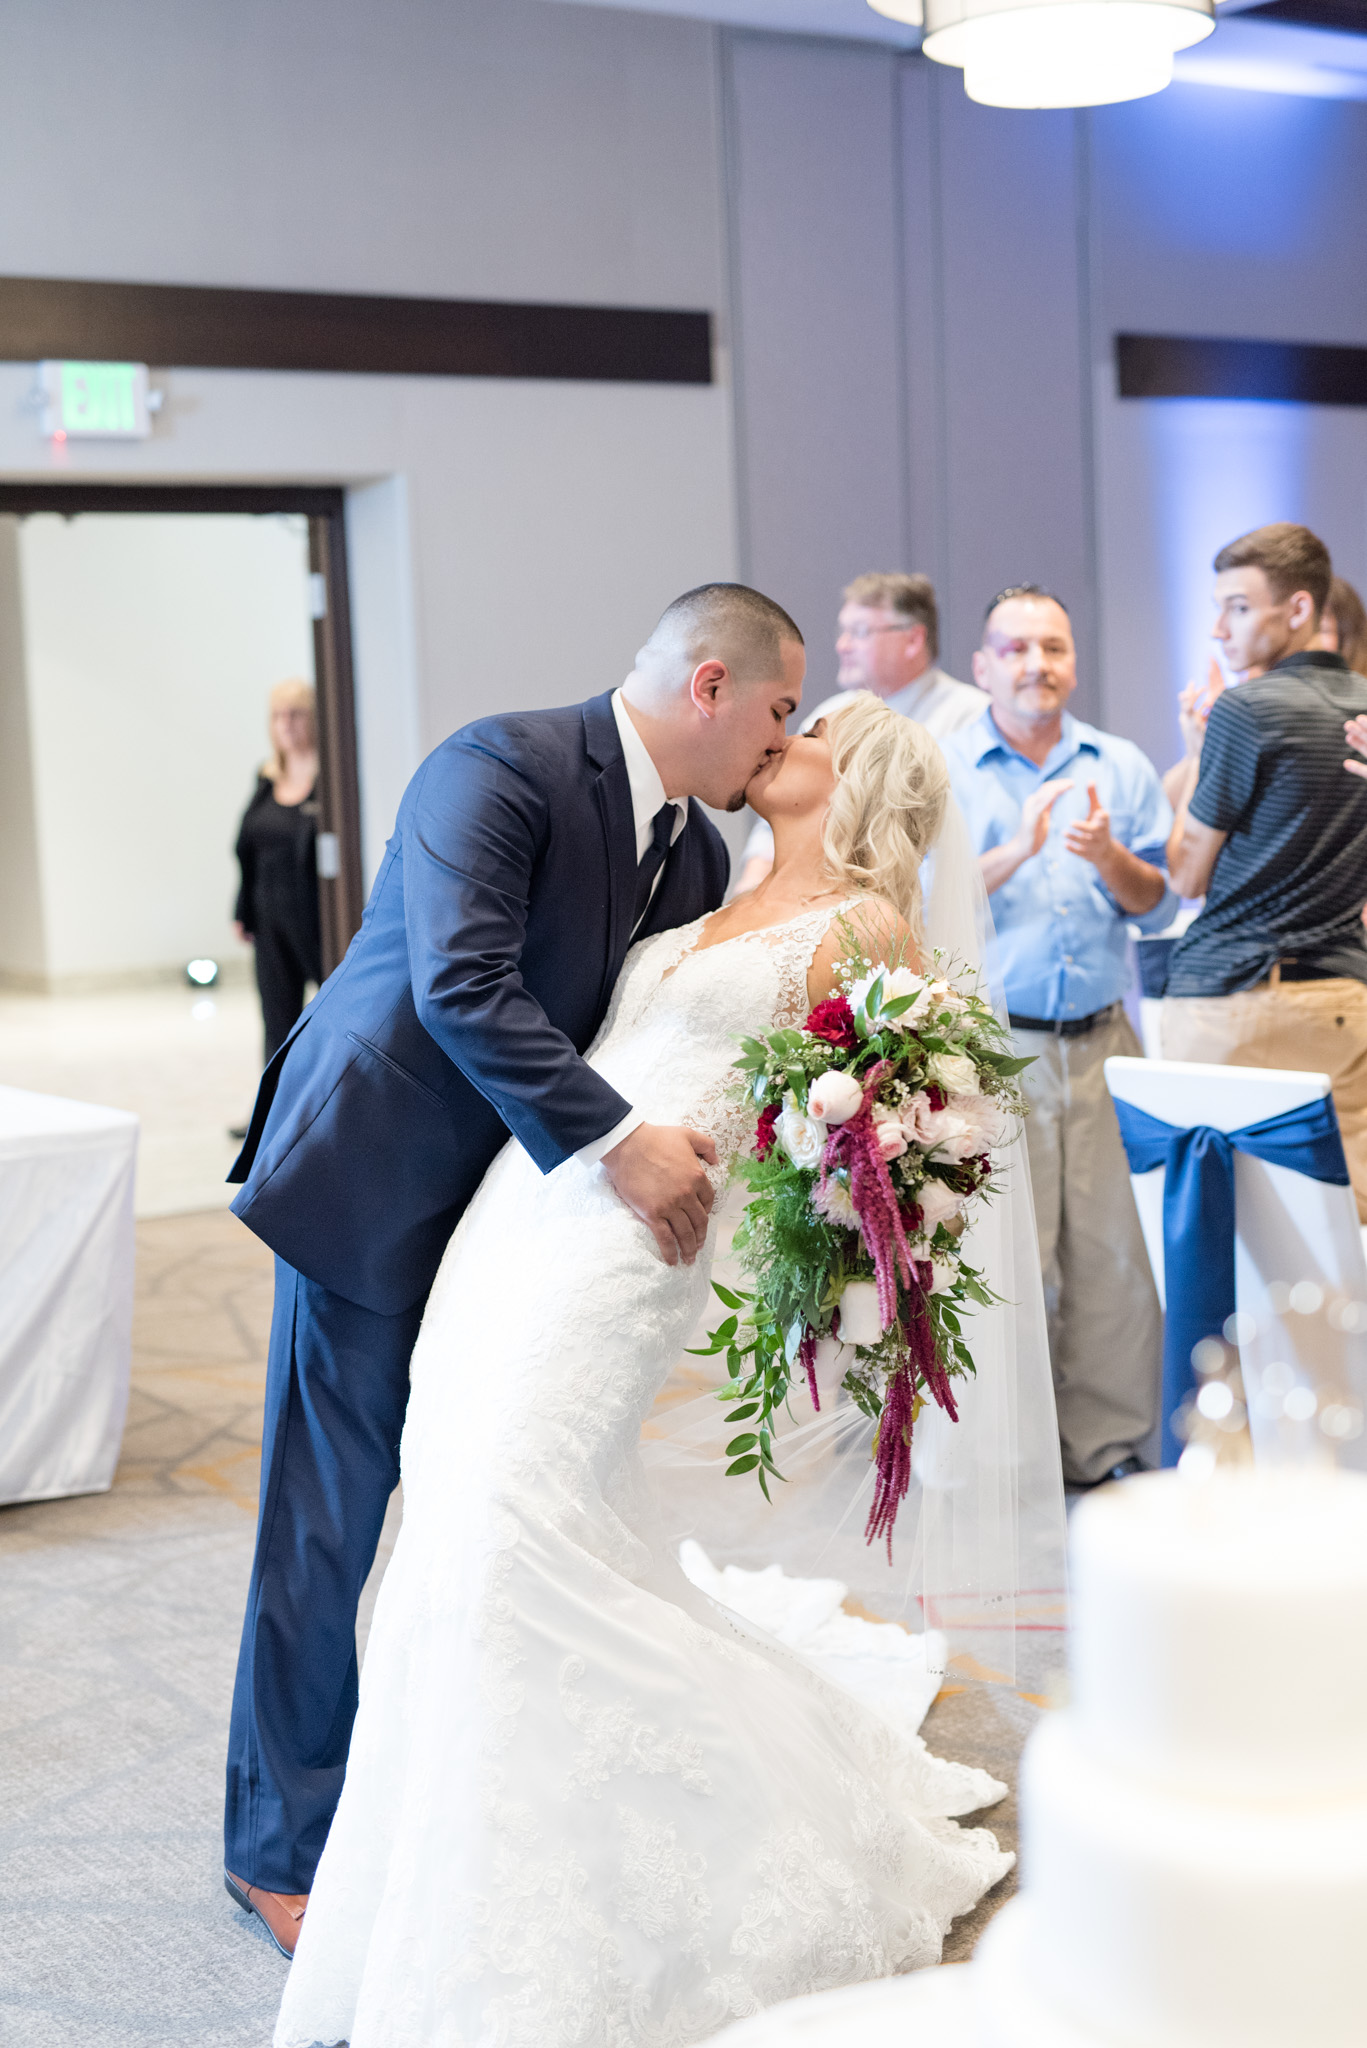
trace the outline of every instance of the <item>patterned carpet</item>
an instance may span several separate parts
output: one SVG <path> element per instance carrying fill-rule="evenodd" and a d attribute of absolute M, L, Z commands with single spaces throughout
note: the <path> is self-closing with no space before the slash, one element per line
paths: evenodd
<path fill-rule="evenodd" d="M 268 2044 L 285 1966 L 257 1926 L 235 1909 L 221 1888 L 222 1757 L 237 1637 L 250 1564 L 271 1285 L 270 1256 L 228 1213 L 167 1216 L 140 1224 L 133 1397 L 121 1465 L 109 1495 L 0 1509 L 0 2043 L 20 2048 L 257 2048 Z M 1005 1687 L 967 1687 L 942 1693 L 925 1725 L 930 1745 L 1014 1782 L 1020 1746 L 1039 1709 Z M 952 1932 L 945 1959 L 962 1959 L 1012 1887 L 1009 1879 Z M 363 1631 L 397 1522 L 394 1507 L 363 1609 Z M 1000 1839 L 1014 1847 L 1015 1797 L 990 1816 Z"/>

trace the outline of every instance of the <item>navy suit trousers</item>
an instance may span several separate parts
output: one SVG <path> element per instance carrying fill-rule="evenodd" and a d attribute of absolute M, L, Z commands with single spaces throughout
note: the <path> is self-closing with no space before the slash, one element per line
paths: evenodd
<path fill-rule="evenodd" d="M 409 1364 L 425 1303 L 390 1316 L 357 1306 L 277 1260 L 274 1312 L 270 1341 L 257 1543 L 232 1704 L 225 1820 L 225 1868 L 263 1889 L 293 1894 L 309 1892 L 341 1789 L 358 1694 L 355 1624 L 359 1597 L 375 1556 L 386 1507 L 399 1475 L 399 1446 L 409 1389 Z"/>

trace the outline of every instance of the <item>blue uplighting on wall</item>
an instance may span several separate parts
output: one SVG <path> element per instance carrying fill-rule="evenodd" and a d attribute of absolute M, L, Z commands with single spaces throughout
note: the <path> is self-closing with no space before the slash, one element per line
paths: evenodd
<path fill-rule="evenodd" d="M 1099 111 L 1093 117 L 1104 179 L 1122 199 L 1132 235 L 1141 235 L 1157 249 L 1205 251 L 1220 260 L 1263 262 L 1273 249 L 1310 240 L 1329 254 L 1341 245 L 1342 224 L 1336 219 L 1336 167 L 1351 144 L 1352 109 L 1330 101 L 1228 92 L 1192 85 Z M 1243 332 L 1242 307 L 1233 301 L 1225 309 L 1226 332 Z"/>
<path fill-rule="evenodd" d="M 1308 408 L 1293 404 L 1177 399 L 1144 401 L 1166 617 L 1166 638 L 1174 691 L 1185 680 L 1203 677 L 1213 650 L 1212 558 L 1222 545 L 1264 522 L 1303 519 L 1310 425 Z"/>

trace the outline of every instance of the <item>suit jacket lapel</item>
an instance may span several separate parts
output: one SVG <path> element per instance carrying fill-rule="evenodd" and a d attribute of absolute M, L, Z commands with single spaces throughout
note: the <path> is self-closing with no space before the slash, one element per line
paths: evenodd
<path fill-rule="evenodd" d="M 599 1006 L 606 1004 L 630 943 L 637 866 L 635 826 L 628 777 L 609 692 L 582 705 L 588 759 L 598 770 L 594 786 L 604 832 L 609 890 L 609 939 Z"/>

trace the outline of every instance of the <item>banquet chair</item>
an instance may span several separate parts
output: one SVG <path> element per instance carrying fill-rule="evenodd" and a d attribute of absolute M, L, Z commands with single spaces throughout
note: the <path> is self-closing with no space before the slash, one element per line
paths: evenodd
<path fill-rule="evenodd" d="M 1260 1461 L 1299 1460 L 1328 1450 L 1313 1415 L 1297 1423 L 1271 1411 L 1282 1404 L 1256 1398 L 1270 1369 L 1323 1397 L 1346 1386 L 1362 1409 L 1367 1386 L 1367 1260 L 1353 1190 L 1235 1150 L 1235 1277 L 1240 1361 L 1249 1402 L 1249 1422 L 1255 1457 Z M 1328 1076 L 1314 1073 L 1114 1056 L 1104 1063 L 1111 1098 L 1179 1130 L 1204 1127 L 1231 1134 L 1325 1101 L 1331 1091 Z M 1160 1301 L 1167 1310 L 1164 1234 L 1165 1167 L 1132 1174 L 1134 1196 Z M 1340 1463 L 1367 1470 L 1367 1430 L 1335 1445 Z"/>

